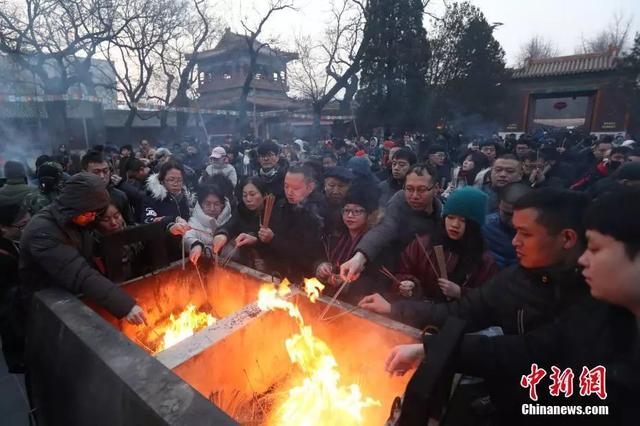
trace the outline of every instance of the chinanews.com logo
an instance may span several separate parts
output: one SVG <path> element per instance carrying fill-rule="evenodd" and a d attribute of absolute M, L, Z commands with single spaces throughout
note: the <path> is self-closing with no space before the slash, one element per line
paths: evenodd
<path fill-rule="evenodd" d="M 609 407 L 605 405 L 584 406 L 580 405 L 546 405 L 527 403 L 522 405 L 522 415 L 609 415 Z M 606 382 L 606 368 L 599 365 L 593 368 L 583 367 L 578 379 L 579 388 L 578 395 L 584 397 L 594 395 L 603 401 L 607 399 Z M 571 368 L 561 369 L 552 365 L 548 378 L 552 383 L 548 386 L 549 396 L 569 398 L 574 395 L 574 382 L 575 374 Z M 537 387 L 547 375 L 546 370 L 533 363 L 530 373 L 522 376 L 520 382 L 520 386 L 528 390 L 530 399 L 535 402 L 539 400 Z"/>

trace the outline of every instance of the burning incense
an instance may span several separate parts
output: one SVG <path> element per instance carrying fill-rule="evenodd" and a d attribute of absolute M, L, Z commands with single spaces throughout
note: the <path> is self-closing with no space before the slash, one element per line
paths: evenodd
<path fill-rule="evenodd" d="M 354 307 L 339 313 L 326 318 L 323 318 L 324 321 L 329 322 L 333 321 L 338 318 L 345 315 L 352 313 L 361 308 L 358 306 L 354 306 Z"/>
<path fill-rule="evenodd" d="M 323 320 L 326 314 L 334 304 L 337 298 L 349 282 L 345 280 L 339 288 L 338 290 L 330 301 L 322 312 L 319 317 L 319 319 Z"/>
<path fill-rule="evenodd" d="M 437 259 L 440 271 L 440 278 L 442 278 L 446 280 L 448 280 L 448 279 L 445 256 L 442 244 L 434 247 L 434 251 Z"/>

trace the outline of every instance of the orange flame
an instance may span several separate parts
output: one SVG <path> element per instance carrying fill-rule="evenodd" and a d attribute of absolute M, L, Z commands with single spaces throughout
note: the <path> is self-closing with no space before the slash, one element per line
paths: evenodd
<path fill-rule="evenodd" d="M 315 303 L 315 301 L 319 298 L 320 294 L 325 287 L 320 281 L 315 278 L 307 279 L 306 277 L 304 280 L 304 289 L 311 302 Z"/>
<path fill-rule="evenodd" d="M 290 293 L 288 281 L 284 280 L 285 290 L 272 284 L 265 284 L 260 288 L 258 304 L 262 310 L 283 309 L 298 322 L 300 332 L 285 341 L 285 345 L 291 361 L 299 366 L 303 374 L 302 383 L 289 389 L 286 399 L 274 407 L 269 421 L 269 425 L 303 425 L 307 426 L 322 425 L 359 425 L 363 423 L 362 409 L 380 404 L 380 402 L 363 396 L 358 385 L 340 385 L 340 376 L 337 363 L 331 350 L 325 342 L 313 335 L 312 328 L 304 323 L 304 320 L 297 306 L 283 297 Z M 319 287 L 311 280 L 305 280 L 305 290 L 314 303 L 323 287 L 321 283 Z"/>
<path fill-rule="evenodd" d="M 182 311 L 176 319 L 171 313 L 168 324 L 163 336 L 162 341 L 156 351 L 159 352 L 191 336 L 197 331 L 216 322 L 216 319 L 208 313 L 196 311 L 195 305 L 189 304 L 184 311 Z"/>

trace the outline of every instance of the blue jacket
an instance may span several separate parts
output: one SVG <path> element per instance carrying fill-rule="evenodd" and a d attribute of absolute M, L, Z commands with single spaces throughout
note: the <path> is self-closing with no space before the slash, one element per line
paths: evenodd
<path fill-rule="evenodd" d="M 487 215 L 485 224 L 482 229 L 483 234 L 487 243 L 489 250 L 501 270 L 508 266 L 519 263 L 518 261 L 515 250 L 512 244 L 512 240 L 515 235 L 515 230 L 506 226 L 500 219 L 499 213 L 492 213 Z"/>

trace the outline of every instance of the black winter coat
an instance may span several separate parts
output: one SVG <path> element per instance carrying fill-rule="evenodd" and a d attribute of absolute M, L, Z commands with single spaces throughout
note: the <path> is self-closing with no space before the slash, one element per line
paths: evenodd
<path fill-rule="evenodd" d="M 159 182 L 158 175 L 154 174 L 149 177 L 147 183 L 148 193 L 143 202 L 143 223 L 152 223 L 157 218 L 163 217 L 161 222 L 166 226 L 176 221 L 176 217 L 180 217 L 186 221 L 190 218 L 190 195 L 185 188 L 183 191 L 183 195 L 179 201 L 173 195 L 169 194 L 165 187 Z"/>
<path fill-rule="evenodd" d="M 108 206 L 109 198 L 100 181 L 96 176 L 81 172 L 69 180 L 58 199 L 34 216 L 23 232 L 21 240 L 21 253 L 19 267 L 21 281 L 19 291 L 20 300 L 26 308 L 33 293 L 50 286 L 60 286 L 75 294 L 82 293 L 102 306 L 118 318 L 124 317 L 136 303 L 134 299 L 101 274 L 93 266 L 93 245 L 94 239 L 89 229 L 80 227 L 71 222 L 71 218 L 83 212 L 100 210 Z"/>

